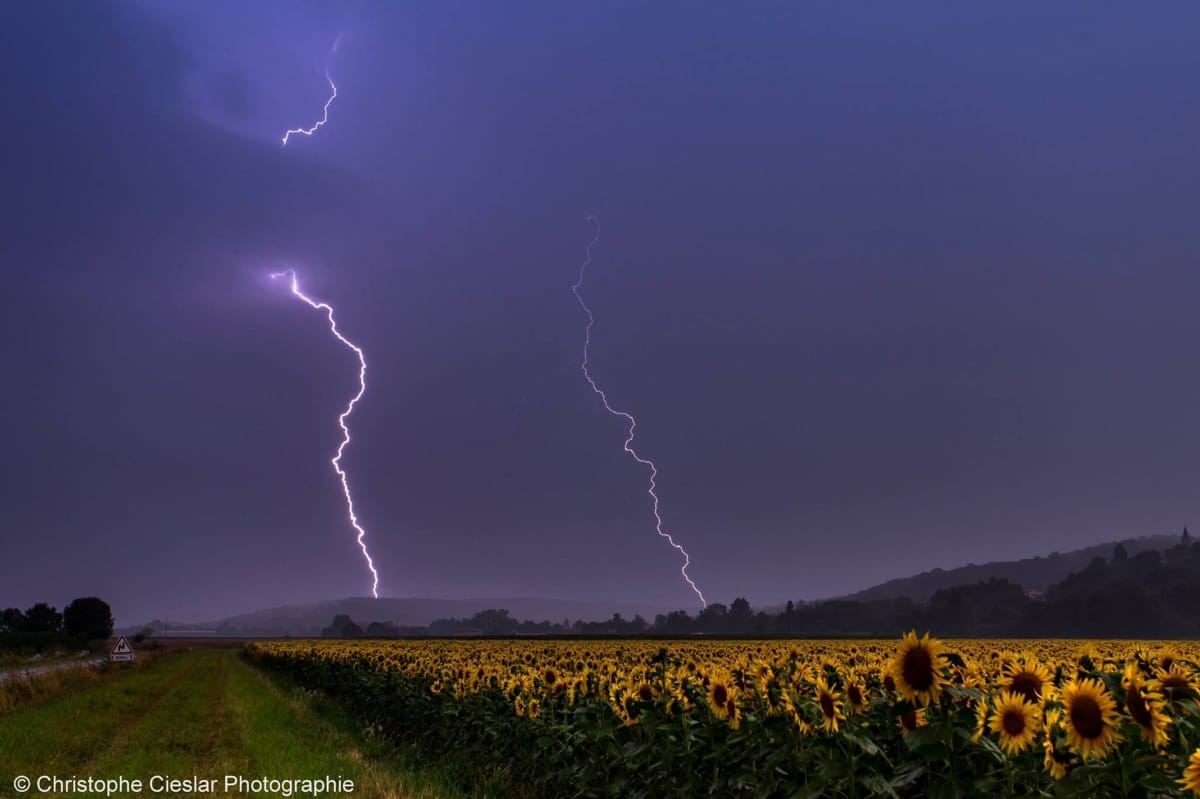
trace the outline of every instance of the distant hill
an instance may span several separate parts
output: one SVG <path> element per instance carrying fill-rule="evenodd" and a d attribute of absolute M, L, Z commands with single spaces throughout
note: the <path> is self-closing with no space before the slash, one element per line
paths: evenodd
<path fill-rule="evenodd" d="M 1109 558 L 1118 542 L 1123 544 L 1131 556 L 1147 550 L 1163 551 L 1177 544 L 1180 540 L 1178 535 L 1156 535 L 1121 541 L 1112 541 L 1062 553 L 1052 553 L 1047 556 L 969 565 L 951 569 L 934 569 L 909 577 L 890 580 L 844 598 L 865 601 L 894 599 L 904 597 L 926 604 L 936 591 L 957 586 L 974 584 L 992 579 L 1007 580 L 1025 589 L 1043 592 L 1069 575 L 1082 570 L 1096 557 Z"/>
<path fill-rule="evenodd" d="M 351 597 L 302 605 L 284 606 L 254 611 L 208 622 L 171 622 L 171 629 L 213 630 L 219 635 L 238 636 L 286 636 L 298 637 L 317 636 L 331 621 L 335 615 L 346 614 L 364 627 L 371 622 L 392 622 L 401 627 L 422 626 L 440 618 L 469 618 L 481 610 L 506 608 L 514 619 L 560 622 L 564 619 L 594 621 L 609 619 L 618 612 L 627 620 L 640 613 L 649 622 L 665 609 L 647 605 L 612 602 L 563 600 L 527 597 L 452 599 Z M 136 632 L 142 625 L 129 629 Z"/>

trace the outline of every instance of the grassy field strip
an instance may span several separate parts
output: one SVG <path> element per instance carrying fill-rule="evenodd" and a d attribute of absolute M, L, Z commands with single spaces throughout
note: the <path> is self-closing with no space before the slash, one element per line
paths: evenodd
<path fill-rule="evenodd" d="M 134 667 L 116 679 L 50 698 L 0 717 L 0 792 L 11 791 L 10 777 L 15 774 L 71 774 L 100 756 L 103 751 L 117 745 L 155 706 L 163 697 L 176 688 L 196 665 L 185 658 L 168 658 L 157 663 Z"/>
<path fill-rule="evenodd" d="M 99 758 L 78 768 L 80 772 L 106 777 L 164 774 L 183 776 L 243 773 L 248 762 L 241 754 L 240 740 L 232 725 L 224 693 L 227 683 L 229 659 L 223 652 L 206 652 L 191 656 L 176 656 L 186 664 L 187 670 L 178 682 L 156 702 L 152 712 L 127 729 Z"/>
<path fill-rule="evenodd" d="M 406 799 L 440 799 L 457 795 L 440 774 L 407 771 L 385 744 L 364 737 L 336 705 L 280 687 L 244 661 L 236 651 L 212 649 L 163 656 L 151 664 L 134 666 L 127 673 L 20 708 L 0 718 L 0 796 L 14 796 L 12 780 L 17 774 L 138 778 L 148 780 L 153 774 L 222 780 L 226 774 L 283 779 L 339 777 L 355 781 L 354 796 Z"/>
<path fill-rule="evenodd" d="M 457 795 L 440 775 L 409 772 L 388 761 L 390 752 L 383 743 L 365 739 L 340 709 L 332 703 L 287 693 L 239 658 L 234 665 L 230 689 L 230 703 L 255 773 L 314 777 L 340 774 L 355 780 L 355 794 L 373 797 L 411 797 L 415 799 L 431 799 Z"/>

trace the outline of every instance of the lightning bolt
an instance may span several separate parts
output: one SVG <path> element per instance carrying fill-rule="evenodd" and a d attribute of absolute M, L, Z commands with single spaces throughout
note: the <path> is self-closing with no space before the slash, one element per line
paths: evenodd
<path fill-rule="evenodd" d="M 628 424 L 628 434 L 622 448 L 639 464 L 648 467 L 650 475 L 648 493 L 652 500 L 657 534 L 667 540 L 671 546 L 680 552 L 684 559 L 680 574 L 700 600 L 702 607 L 708 606 L 704 596 L 687 572 L 691 560 L 686 550 L 663 529 L 663 521 L 660 514 L 660 501 L 656 491 L 657 466 L 650 460 L 642 457 L 631 446 L 635 436 L 636 420 L 632 415 L 611 406 L 605 392 L 599 386 L 588 370 L 591 340 L 591 331 L 595 321 L 593 313 L 580 294 L 587 268 L 592 262 L 592 248 L 599 242 L 600 228 L 598 216 L 593 213 L 586 218 L 595 224 L 595 236 L 587 246 L 585 260 L 580 268 L 578 281 L 572 286 L 572 291 L 588 318 L 581 370 L 594 393 L 601 399 L 604 407 L 610 414 L 623 418 Z"/>
<path fill-rule="evenodd" d="M 346 421 L 353 411 L 357 402 L 363 397 L 366 389 L 365 375 L 367 367 L 363 351 L 340 333 L 335 322 L 333 309 L 329 304 L 315 301 L 303 293 L 300 289 L 297 276 L 294 270 L 287 270 L 269 275 L 273 280 L 283 277 L 290 277 L 290 287 L 291 293 L 314 309 L 324 311 L 328 319 L 330 330 L 335 338 L 356 354 L 360 364 L 359 377 L 359 390 L 349 402 L 346 408 L 338 418 L 338 422 L 343 432 L 343 438 L 331 462 L 335 471 L 340 479 L 351 525 L 357 532 L 357 541 L 372 577 L 372 597 L 378 598 L 378 588 L 379 576 L 365 542 L 366 531 L 361 525 L 356 514 L 346 472 L 342 468 L 340 463 L 346 447 L 352 439 Z"/>
<path fill-rule="evenodd" d="M 331 90 L 331 94 L 324 104 L 322 118 L 309 128 L 300 128 L 287 130 L 282 138 L 282 145 L 286 146 L 291 134 L 301 134 L 310 136 L 328 121 L 328 113 L 330 105 L 337 96 L 337 88 L 331 77 L 328 66 L 326 67 L 325 76 Z M 337 51 L 343 35 L 339 34 L 330 51 L 330 60 Z"/>

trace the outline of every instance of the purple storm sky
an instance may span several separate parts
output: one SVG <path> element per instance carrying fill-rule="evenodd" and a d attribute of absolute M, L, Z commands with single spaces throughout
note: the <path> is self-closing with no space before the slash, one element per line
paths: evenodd
<path fill-rule="evenodd" d="M 329 460 L 341 436 L 335 420 L 356 388 L 356 363 L 319 318 L 266 276 L 293 267 L 367 356 L 371 371 L 344 461 L 386 596 L 614 598 L 694 609 L 677 554 L 654 531 L 643 469 L 622 451 L 625 423 L 606 413 L 579 371 L 586 318 L 571 293 L 600 209 L 604 226 L 585 285 L 594 316 L 590 369 L 616 406 L 636 414 L 638 453 L 655 460 L 665 525 L 691 555 L 690 573 L 711 602 L 745 595 L 755 604 L 836 595 L 927 568 L 1023 556 L 1199 524 L 1200 160 L 1200 9 L 1190 4 L 1119 10 L 1086 4 L 908 4 L 855 9 L 841 4 L 242 2 L 11 3 L 0 31 L 0 93 L 5 105 L 0 316 L 4 457 L 0 466 L 0 607 L 100 594 L 124 624 L 161 616 L 211 618 L 245 609 L 367 593 L 370 585 Z M 282 132 L 320 119 L 327 64 L 339 91 L 324 128 L 280 146 Z"/>

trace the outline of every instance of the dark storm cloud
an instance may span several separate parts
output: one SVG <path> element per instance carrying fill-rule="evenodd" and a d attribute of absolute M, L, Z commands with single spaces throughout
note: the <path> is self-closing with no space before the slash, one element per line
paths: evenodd
<path fill-rule="evenodd" d="M 1182 526 L 1194 509 L 1197 272 L 1198 66 L 1183 5 L 1167 16 L 1028 7 L 875 9 L 618 4 L 255 5 L 212 3 L 190 21 L 104 4 L 16 6 L 3 33 L 1 87 L 14 120 L 5 133 L 6 228 L 4 314 L 7 440 L 0 605 L 94 593 L 111 597 L 124 622 L 164 613 L 202 615 L 366 590 L 367 583 L 328 466 L 337 415 L 353 386 L 353 365 L 315 316 L 260 279 L 266 270 L 293 263 L 367 353 L 372 370 L 347 461 L 387 594 L 456 596 L 511 594 L 628 598 L 688 607 L 675 553 L 653 534 L 643 472 L 621 452 L 622 426 L 598 408 L 578 370 L 584 319 L 569 291 L 592 231 L 583 217 L 602 207 L 602 233 L 585 291 L 595 312 L 593 369 L 615 404 L 637 414 L 639 451 L 657 460 L 666 525 L 693 554 L 692 574 L 712 600 L 826 596 L 931 566 L 1030 554 Z M 238 75 L 236 131 L 208 118 L 187 88 L 198 75 Z M 320 134 L 280 149 L 281 130 L 318 118 L 329 41 L 346 31 L 333 67 L 340 93 Z"/>
<path fill-rule="evenodd" d="M 263 439 L 265 429 L 283 430 L 281 455 L 299 422 L 286 395 L 313 387 L 297 362 L 279 385 L 263 381 L 263 370 L 288 351 L 289 317 L 277 338 L 260 336 L 264 289 L 247 265 L 299 253 L 312 260 L 332 259 L 330 229 L 351 237 L 370 193 L 343 172 L 297 158 L 285 163 L 275 147 L 225 135 L 191 119 L 182 101 L 187 56 L 173 45 L 172 33 L 128 7 L 100 3 L 75 6 L 29 4 L 14 10 L 5 31 L 4 92 L 14 99 L 17 124 L 6 133 L 5 172 L 13 203 L 8 212 L 4 329 L 11 386 L 3 401 L 12 450 L 5 472 L 5 599 L 18 604 L 38 595 L 61 602 L 64 591 L 109 596 L 122 615 L 237 606 L 240 597 L 223 595 L 217 585 L 250 581 L 287 563 L 288 532 L 305 518 L 271 519 L 272 468 L 256 455 L 276 447 Z M 303 456 L 325 460 L 320 444 Z M 264 524 L 279 534 L 260 536 Z"/>

